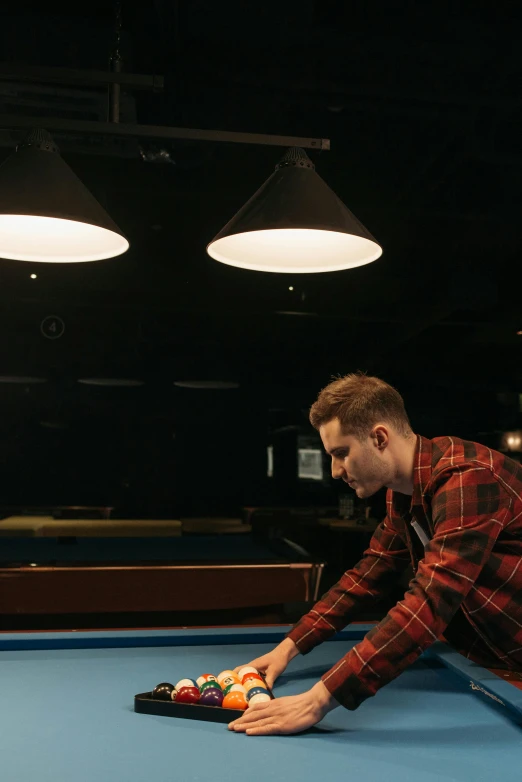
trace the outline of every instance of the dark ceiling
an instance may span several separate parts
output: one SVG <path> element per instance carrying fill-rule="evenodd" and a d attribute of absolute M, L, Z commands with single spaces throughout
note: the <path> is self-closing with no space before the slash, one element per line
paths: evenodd
<path fill-rule="evenodd" d="M 55 133 L 65 159 L 129 237 L 132 249 L 124 256 L 99 263 L 57 266 L 0 261 L 0 375 L 40 375 L 48 379 L 47 390 L 32 390 L 47 406 L 61 392 L 69 406 L 83 408 L 85 390 L 75 383 L 81 376 L 128 377 L 144 380 L 157 411 L 171 406 L 174 379 L 232 379 L 273 407 L 293 399 L 303 407 L 332 374 L 364 369 L 384 376 L 413 398 L 417 388 L 432 389 L 440 411 L 449 406 L 452 392 L 472 401 L 482 394 L 522 390 L 520 286 L 522 131 L 520 6 L 518 2 L 383 2 L 324 0 L 275 3 L 134 1 L 122 3 L 121 53 L 125 72 L 164 75 L 164 90 L 124 92 L 121 121 L 332 139 L 330 152 L 310 152 L 320 175 L 382 244 L 385 254 L 373 264 L 340 273 L 298 276 L 261 274 L 220 265 L 206 255 L 206 244 L 269 175 L 284 150 L 276 147 L 198 142 L 125 141 Z M 24 2 L 24 13 L 4 12 L 0 24 L 3 63 L 105 70 L 114 40 L 115 8 L 110 2 L 64 4 Z M 106 121 L 107 88 L 24 82 L 0 77 L 0 113 L 51 116 Z M 48 341 L 39 330 L 45 315 L 59 315 L 66 324 L 63 338 Z M 20 133 L 1 130 L 2 156 L 8 156 Z"/>

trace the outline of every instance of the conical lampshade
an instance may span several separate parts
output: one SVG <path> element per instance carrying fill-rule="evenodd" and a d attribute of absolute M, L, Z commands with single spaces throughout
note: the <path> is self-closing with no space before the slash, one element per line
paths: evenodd
<path fill-rule="evenodd" d="M 380 257 L 382 249 L 372 236 L 339 199 L 315 171 L 315 167 L 302 149 L 292 147 L 277 166 L 275 171 L 246 204 L 218 234 L 207 248 L 208 254 L 216 260 L 229 265 L 258 271 L 286 273 L 313 273 L 342 270 L 370 263 Z"/>
<path fill-rule="evenodd" d="M 106 212 L 62 159 L 50 135 L 44 130 L 35 130 L 0 167 L 0 257 L 18 260 L 57 263 L 96 261 L 120 255 L 129 248 L 128 241 Z"/>

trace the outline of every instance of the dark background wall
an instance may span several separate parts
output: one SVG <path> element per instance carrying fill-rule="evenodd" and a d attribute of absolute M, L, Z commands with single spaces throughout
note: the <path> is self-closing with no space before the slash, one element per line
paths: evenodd
<path fill-rule="evenodd" d="M 165 90 L 122 94 L 122 121 L 331 138 L 332 151 L 311 154 L 320 174 L 381 243 L 385 254 L 375 264 L 340 273 L 302 276 L 258 274 L 220 265 L 207 256 L 204 247 L 271 172 L 283 150 L 271 147 L 179 142 L 164 144 L 54 134 L 65 159 L 128 235 L 132 248 L 125 256 L 98 263 L 57 267 L 0 260 L 0 376 L 35 376 L 46 382 L 0 382 L 0 497 L 3 505 L 110 503 L 138 514 L 232 513 L 247 504 L 337 502 L 337 486 L 266 478 L 266 448 L 285 426 L 308 434 L 307 411 L 317 392 L 335 374 L 365 369 L 395 384 L 404 395 L 415 429 L 426 435 L 453 434 L 496 445 L 499 431 L 519 426 L 518 392 L 522 391 L 520 287 L 520 32 L 517 3 L 421 3 L 314 2 L 258 4 L 193 2 L 122 3 L 121 51 L 127 72 L 164 74 Z M 23 15 L 4 10 L 0 22 L 3 67 L 31 65 L 105 69 L 114 39 L 114 5 L 99 2 L 64 10 L 52 3 L 25 3 Z M 0 81 L 0 113 L 39 116 L 106 120 L 107 96 L 104 88 L 35 83 L 3 75 Z M 173 385 L 186 380 L 228 381 L 238 386 L 228 390 L 194 390 Z M 49 341 L 40 330 L 42 319 L 52 315 L 64 320 L 64 336 Z M 141 383 L 132 387 L 99 387 L 77 382 L 86 378 L 132 379 Z M 0 155 L 10 154 L 20 134 L 1 130 Z"/>

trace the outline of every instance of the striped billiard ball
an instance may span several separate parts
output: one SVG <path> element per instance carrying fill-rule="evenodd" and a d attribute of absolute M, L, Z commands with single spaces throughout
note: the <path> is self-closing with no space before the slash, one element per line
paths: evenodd
<path fill-rule="evenodd" d="M 199 677 L 196 681 L 197 686 L 201 689 L 202 685 L 207 682 L 213 681 L 217 683 L 217 677 L 212 674 L 204 674 Z"/>
<path fill-rule="evenodd" d="M 267 688 L 255 687 L 251 689 L 246 693 L 246 698 L 249 703 L 254 696 L 258 694 L 266 694 L 270 699 L 270 697 L 266 689 Z"/>
<path fill-rule="evenodd" d="M 188 678 L 184 678 L 180 680 L 179 680 L 175 686 L 175 689 L 178 691 L 185 687 L 197 687 L 197 682 L 193 679 Z"/>
<path fill-rule="evenodd" d="M 248 705 L 249 707 L 259 703 L 269 702 L 271 699 L 269 694 L 265 691 L 266 692 L 258 692 L 254 695 L 248 700 Z"/>

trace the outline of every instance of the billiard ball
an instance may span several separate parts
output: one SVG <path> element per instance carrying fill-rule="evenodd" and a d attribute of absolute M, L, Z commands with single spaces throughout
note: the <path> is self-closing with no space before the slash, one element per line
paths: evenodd
<path fill-rule="evenodd" d="M 184 687 L 197 687 L 196 681 L 193 679 L 188 678 L 184 678 L 180 680 L 179 680 L 175 686 L 175 689 L 178 691 L 182 689 Z"/>
<path fill-rule="evenodd" d="M 224 691 L 224 695 L 226 695 L 230 692 L 240 692 L 244 694 L 246 694 L 246 689 L 243 685 L 236 683 L 231 683 L 226 687 Z"/>
<path fill-rule="evenodd" d="M 205 688 L 201 693 L 199 701 L 200 705 L 211 706 L 216 706 L 218 707 L 222 705 L 224 698 L 223 693 L 221 689 L 213 688 Z"/>
<path fill-rule="evenodd" d="M 230 677 L 235 678 L 239 678 L 236 672 L 227 669 L 218 674 L 217 679 L 217 681 L 221 684 L 223 679 Z"/>
<path fill-rule="evenodd" d="M 259 671 L 252 666 L 245 666 L 238 671 L 238 675 L 241 680 L 242 680 L 245 675 L 249 673 L 259 674 Z"/>
<path fill-rule="evenodd" d="M 217 682 L 217 677 L 212 674 L 203 674 L 203 675 L 199 677 L 196 681 L 197 686 L 201 689 L 202 685 L 206 682 L 208 682 L 212 681 Z"/>
<path fill-rule="evenodd" d="M 152 698 L 159 700 L 165 700 L 169 701 L 173 699 L 173 693 L 175 698 L 176 691 L 175 687 L 170 683 L 164 682 L 157 685 L 152 692 Z"/>
<path fill-rule="evenodd" d="M 200 699 L 200 693 L 198 687 L 182 687 L 177 693 L 175 697 L 175 703 L 198 703 Z"/>
<path fill-rule="evenodd" d="M 266 692 L 258 692 L 254 695 L 248 700 L 248 705 L 249 707 L 258 703 L 269 702 L 271 699 L 269 694 L 265 691 Z"/>
<path fill-rule="evenodd" d="M 249 693 L 248 692 L 253 689 L 256 688 L 256 689 L 261 688 L 266 690 L 268 689 L 265 682 L 261 682 L 256 679 L 252 679 L 244 682 L 242 686 L 245 692 Z"/>
<path fill-rule="evenodd" d="M 217 675 L 217 679 L 219 683 L 223 689 L 230 683 L 241 683 L 240 679 L 237 673 L 231 670 L 226 670 Z"/>
<path fill-rule="evenodd" d="M 224 708 L 244 710 L 246 709 L 248 705 L 244 694 L 236 691 L 228 693 L 224 698 L 222 704 Z"/>
<path fill-rule="evenodd" d="M 202 682 L 204 683 L 200 686 L 199 691 L 202 693 L 209 689 L 215 690 L 219 690 L 221 693 L 221 687 L 216 680 L 214 683 L 213 681 L 209 681 L 207 682 Z"/>
<path fill-rule="evenodd" d="M 263 685 L 263 687 L 265 683 L 264 680 L 259 674 L 247 673 L 241 680 L 241 681 L 244 686 L 247 682 L 252 681 L 256 681 L 260 683 L 261 684 L 257 686 Z"/>
<path fill-rule="evenodd" d="M 251 689 L 246 693 L 246 699 L 249 703 L 253 697 L 258 694 L 266 694 L 268 695 L 266 688 L 256 687 Z"/>
<path fill-rule="evenodd" d="M 230 674 L 222 678 L 219 682 L 223 690 L 227 688 L 231 684 L 242 684 L 238 677 L 234 674 Z"/>

